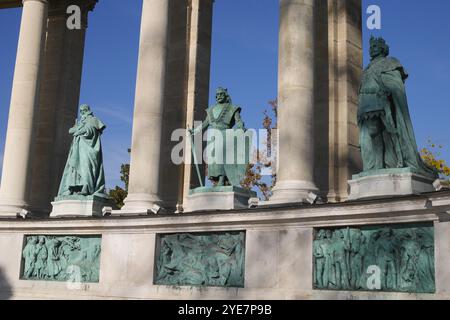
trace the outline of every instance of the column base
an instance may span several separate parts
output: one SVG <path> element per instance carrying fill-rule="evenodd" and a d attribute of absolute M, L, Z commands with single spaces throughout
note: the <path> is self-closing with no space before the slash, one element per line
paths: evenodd
<path fill-rule="evenodd" d="M 277 182 L 274 188 L 272 197 L 270 199 L 267 203 L 268 204 L 309 203 L 313 193 L 316 197 L 319 191 L 313 182 L 294 180 L 289 181 L 281 181 Z"/>
<path fill-rule="evenodd" d="M 124 205 L 118 214 L 123 215 L 146 215 L 155 205 L 162 206 L 162 201 L 159 197 L 155 195 L 143 194 L 129 194 L 124 201 Z"/>
<path fill-rule="evenodd" d="M 29 205 L 25 202 L 16 200 L 8 199 L 0 199 L 0 218 L 16 218 L 18 214 L 19 214 L 24 210 L 28 211 L 29 209 Z"/>
<path fill-rule="evenodd" d="M 49 217 L 52 210 L 52 207 L 50 202 L 50 205 L 44 204 L 33 205 L 32 203 L 30 206 L 31 216 L 34 218 L 47 218 Z"/>

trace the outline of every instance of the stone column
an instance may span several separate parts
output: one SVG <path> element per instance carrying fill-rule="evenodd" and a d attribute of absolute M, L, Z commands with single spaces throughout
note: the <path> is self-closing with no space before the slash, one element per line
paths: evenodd
<path fill-rule="evenodd" d="M 314 181 L 314 111 L 315 51 L 315 32 L 314 23 L 316 0 L 280 0 L 279 54 L 278 97 L 279 109 L 278 113 L 279 117 L 278 123 L 279 131 L 277 183 L 271 200 L 277 202 L 298 202 L 306 199 L 309 193 L 317 191 Z"/>
<path fill-rule="evenodd" d="M 189 31 L 190 38 L 189 43 L 188 80 L 187 89 L 186 126 L 193 127 L 195 120 L 203 120 L 206 116 L 206 110 L 208 106 L 209 94 L 212 30 L 213 4 L 213 0 L 191 0 Z M 199 186 L 198 178 L 195 167 L 188 160 L 192 158 L 192 152 L 190 139 L 186 139 L 185 154 L 185 159 L 183 185 L 183 203 L 189 192 L 189 190 Z M 201 173 L 204 173 L 204 165 L 199 164 Z"/>
<path fill-rule="evenodd" d="M 360 172 L 362 167 L 359 145 L 359 134 L 357 122 L 358 92 L 362 70 L 362 15 L 361 0 L 326 0 L 317 2 L 316 15 L 316 63 L 315 142 L 315 154 L 321 155 L 315 159 L 315 181 L 321 195 L 330 202 L 341 202 L 348 199 L 348 181 L 352 175 Z"/>
<path fill-rule="evenodd" d="M 59 185 L 66 161 L 72 138 L 68 131 L 74 124 L 78 109 L 87 22 L 89 12 L 94 9 L 97 0 L 72 0 L 54 2 L 50 3 L 40 94 L 36 134 L 36 140 L 33 157 L 31 184 L 31 210 L 34 216 L 47 216 L 51 210 L 50 203 L 57 194 Z M 69 30 L 66 25 L 67 19 L 66 10 L 69 5 L 77 5 L 81 8 L 82 18 L 81 29 Z"/>
<path fill-rule="evenodd" d="M 362 161 L 359 146 L 359 131 L 357 122 L 358 98 L 358 92 L 362 74 L 363 66 L 362 41 L 362 5 L 361 0 L 339 0 L 337 1 L 329 1 L 329 55 L 330 59 L 329 66 L 330 97 L 329 104 L 329 171 L 330 169 L 328 196 L 328 202 L 342 202 L 348 200 L 348 182 L 353 175 L 362 171 Z"/>
<path fill-rule="evenodd" d="M 166 65 L 168 50 L 169 13 L 169 0 L 143 0 L 139 53 L 134 112 L 129 185 L 128 196 L 125 201 L 124 211 L 142 211 L 151 208 L 153 204 L 160 202 L 159 191 L 159 185 L 160 175 L 165 174 L 160 171 L 161 154 L 162 123 L 164 104 L 166 72 Z"/>
<path fill-rule="evenodd" d="M 48 11 L 48 0 L 24 0 L 14 76 L 6 140 L 0 192 L 0 215 L 13 215 L 28 207 L 30 179 L 31 173 L 31 159 L 33 147 L 35 116 L 38 104 L 40 76 Z"/>

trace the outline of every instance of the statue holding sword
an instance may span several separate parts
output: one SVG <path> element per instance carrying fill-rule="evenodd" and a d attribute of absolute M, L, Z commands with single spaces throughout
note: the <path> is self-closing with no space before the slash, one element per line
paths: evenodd
<path fill-rule="evenodd" d="M 236 135 L 244 134 L 246 130 L 240 115 L 241 108 L 232 104 L 231 98 L 228 93 L 227 89 L 219 87 L 216 91 L 216 104 L 210 107 L 207 111 L 207 116 L 202 125 L 194 129 L 188 128 L 191 138 L 194 159 L 201 186 L 203 183 L 198 166 L 198 160 L 195 152 L 195 148 L 193 138 L 194 135 L 207 129 L 210 129 L 210 135 L 207 146 L 211 151 L 211 158 L 207 159 L 207 168 L 208 178 L 212 181 L 215 186 L 240 186 L 241 181 L 244 179 L 249 159 L 249 144 L 247 139 L 237 139 L 237 141 L 244 141 L 243 146 L 236 142 Z M 233 161 L 229 161 L 231 155 Z"/>

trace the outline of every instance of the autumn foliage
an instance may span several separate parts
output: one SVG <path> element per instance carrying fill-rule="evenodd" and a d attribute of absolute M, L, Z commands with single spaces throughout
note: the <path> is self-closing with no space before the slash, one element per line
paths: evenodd
<path fill-rule="evenodd" d="M 428 143 L 428 147 L 421 149 L 421 155 L 426 164 L 431 167 L 437 169 L 440 174 L 444 176 L 450 176 L 450 168 L 447 164 L 445 160 L 439 159 L 441 155 L 441 151 L 444 146 L 436 144 L 429 140 Z"/>
<path fill-rule="evenodd" d="M 252 162 L 252 163 L 248 165 L 246 175 L 244 179 L 241 183 L 241 187 L 248 189 L 256 189 L 260 192 L 264 200 L 268 200 L 272 194 L 272 190 L 276 182 L 276 174 L 274 170 L 276 167 L 276 150 L 277 146 L 273 143 L 278 139 L 273 139 L 272 135 L 277 127 L 277 117 L 278 105 L 276 100 L 272 101 L 269 101 L 270 111 L 266 109 L 263 112 L 263 118 L 262 125 L 265 130 L 267 130 L 267 139 L 264 143 L 266 150 L 260 150 L 260 152 L 254 151 L 253 158 L 257 160 Z M 271 176 L 265 178 L 262 173 L 264 169 L 273 171 Z M 269 160 L 266 155 L 272 155 Z"/>

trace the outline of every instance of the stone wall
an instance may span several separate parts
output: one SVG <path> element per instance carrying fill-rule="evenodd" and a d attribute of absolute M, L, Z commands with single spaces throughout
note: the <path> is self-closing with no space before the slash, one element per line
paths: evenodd
<path fill-rule="evenodd" d="M 75 299 L 97 298 L 126 299 L 450 299 L 450 215 L 450 192 L 392 199 L 338 204 L 280 208 L 255 209 L 209 214 L 153 215 L 134 217 L 108 217 L 96 219 L 66 219 L 28 220 L 0 219 L 0 297 L 16 299 L 54 298 Z M 435 266 L 436 290 L 435 294 L 424 294 L 389 292 L 313 290 L 313 244 L 314 234 L 319 229 L 382 225 L 402 225 L 419 222 L 434 225 Z M 222 234 L 233 231 L 245 232 L 245 266 L 243 287 L 223 287 L 155 285 L 155 265 L 158 251 L 157 240 L 159 235 L 181 233 Z M 31 235 L 64 236 L 101 235 L 100 273 L 98 282 L 83 282 L 78 285 L 62 281 L 22 280 L 24 238 Z"/>

